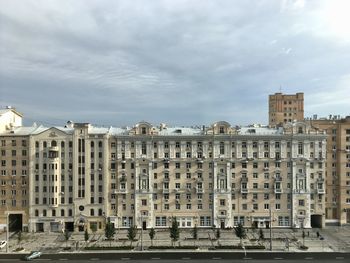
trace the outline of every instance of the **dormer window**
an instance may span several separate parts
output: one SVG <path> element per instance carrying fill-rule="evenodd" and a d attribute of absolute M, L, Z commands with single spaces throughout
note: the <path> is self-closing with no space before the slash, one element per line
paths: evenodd
<path fill-rule="evenodd" d="M 225 127 L 224 126 L 220 126 L 219 128 L 219 132 L 220 134 L 224 134 L 225 132 Z"/>
<path fill-rule="evenodd" d="M 142 127 L 141 130 L 141 134 L 147 134 L 147 132 L 146 127 Z"/>

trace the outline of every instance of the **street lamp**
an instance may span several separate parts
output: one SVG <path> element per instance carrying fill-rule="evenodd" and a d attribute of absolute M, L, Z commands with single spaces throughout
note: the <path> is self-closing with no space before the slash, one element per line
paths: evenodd
<path fill-rule="evenodd" d="M 9 213 L 7 210 L 6 221 L 6 253 L 10 252 L 9 251 Z"/>
<path fill-rule="evenodd" d="M 272 251 L 272 216 L 271 207 L 269 207 L 269 211 L 270 223 L 270 251 Z"/>
<path fill-rule="evenodd" d="M 143 251 L 143 215 L 141 211 L 140 215 L 141 214 L 140 218 L 141 224 L 140 222 L 141 228 L 141 251 Z"/>

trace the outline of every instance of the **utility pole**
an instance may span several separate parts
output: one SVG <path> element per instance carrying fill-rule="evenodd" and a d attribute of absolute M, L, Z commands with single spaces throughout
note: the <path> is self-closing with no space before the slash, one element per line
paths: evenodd
<path fill-rule="evenodd" d="M 7 210 L 6 221 L 6 243 L 7 241 L 6 246 L 6 253 L 10 252 L 9 251 L 9 214 Z"/>
<path fill-rule="evenodd" d="M 141 251 L 143 251 L 143 216 L 141 211 Z"/>
<path fill-rule="evenodd" d="M 272 218 L 271 207 L 269 207 L 269 211 L 270 223 L 270 251 L 272 251 Z"/>

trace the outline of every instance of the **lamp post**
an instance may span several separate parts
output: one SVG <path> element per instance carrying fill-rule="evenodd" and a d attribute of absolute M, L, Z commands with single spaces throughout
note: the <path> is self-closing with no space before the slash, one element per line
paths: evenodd
<path fill-rule="evenodd" d="M 7 210 L 6 221 L 6 253 L 10 252 L 9 251 L 9 214 Z"/>
<path fill-rule="evenodd" d="M 270 251 L 272 251 L 272 216 L 271 207 L 269 207 L 269 211 L 270 223 Z"/>
<path fill-rule="evenodd" d="M 143 251 L 143 216 L 141 211 L 140 222 L 141 220 L 141 251 Z"/>

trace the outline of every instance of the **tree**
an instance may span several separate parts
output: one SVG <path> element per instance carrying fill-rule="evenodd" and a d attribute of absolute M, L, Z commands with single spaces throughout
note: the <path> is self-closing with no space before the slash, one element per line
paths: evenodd
<path fill-rule="evenodd" d="M 151 240 L 151 244 L 153 247 L 153 240 L 155 237 L 156 232 L 155 232 L 154 228 L 151 228 L 149 231 L 149 236 Z"/>
<path fill-rule="evenodd" d="M 264 240 L 265 239 L 263 230 L 260 228 L 259 233 L 259 240 Z"/>
<path fill-rule="evenodd" d="M 215 235 L 216 239 L 220 239 L 221 236 L 221 232 L 219 227 L 218 229 L 216 229 Z"/>
<path fill-rule="evenodd" d="M 66 242 L 66 249 L 68 246 L 68 242 L 70 235 L 68 230 L 64 230 L 64 238 Z"/>
<path fill-rule="evenodd" d="M 236 236 L 240 239 L 240 245 L 242 248 L 242 239 L 246 237 L 246 232 L 242 224 L 240 223 L 236 226 L 238 227 L 234 227 L 235 232 Z"/>
<path fill-rule="evenodd" d="M 196 224 L 191 232 L 192 238 L 197 240 L 198 238 L 198 229 Z"/>
<path fill-rule="evenodd" d="M 95 234 L 97 230 L 97 224 L 96 223 L 92 224 L 91 222 L 90 227 L 90 228 L 93 233 L 92 241 L 93 240 L 95 239 Z"/>
<path fill-rule="evenodd" d="M 22 233 L 22 231 L 19 231 L 17 235 L 18 246 L 19 246 L 23 238 Z"/>
<path fill-rule="evenodd" d="M 86 243 L 89 239 L 89 234 L 87 229 L 85 229 L 84 235 L 84 239 Z"/>
<path fill-rule="evenodd" d="M 170 233 L 170 237 L 172 241 L 172 246 L 174 246 L 175 242 L 179 240 L 180 236 L 180 232 L 178 226 L 178 224 L 175 216 L 174 218 L 173 216 L 172 221 L 172 225 L 169 229 Z"/>
<path fill-rule="evenodd" d="M 192 237 L 194 240 L 194 246 L 196 243 L 197 238 L 198 240 L 198 229 L 196 224 L 191 232 Z"/>
<path fill-rule="evenodd" d="M 106 223 L 105 230 L 105 235 L 106 239 L 110 241 L 110 247 L 111 245 L 111 241 L 113 237 L 115 234 L 115 229 L 113 224 L 109 221 Z"/>
<path fill-rule="evenodd" d="M 137 233 L 137 229 L 136 226 L 130 226 L 128 230 L 127 238 L 128 236 L 128 238 L 131 242 L 130 247 L 132 244 L 132 243 L 135 239 Z"/>

